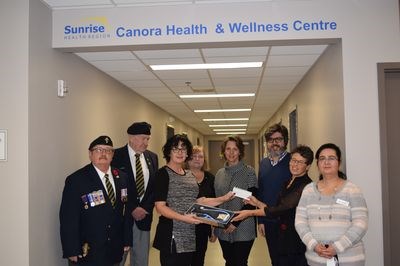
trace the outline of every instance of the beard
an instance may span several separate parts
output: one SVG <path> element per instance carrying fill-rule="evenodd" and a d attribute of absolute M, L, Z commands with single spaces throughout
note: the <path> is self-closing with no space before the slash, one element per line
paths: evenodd
<path fill-rule="evenodd" d="M 269 150 L 268 148 L 268 153 L 270 157 L 277 157 L 281 156 L 284 152 L 285 151 L 284 147 L 281 147 L 277 145 L 272 146 Z M 274 147 L 277 147 L 277 149 L 274 149 Z"/>

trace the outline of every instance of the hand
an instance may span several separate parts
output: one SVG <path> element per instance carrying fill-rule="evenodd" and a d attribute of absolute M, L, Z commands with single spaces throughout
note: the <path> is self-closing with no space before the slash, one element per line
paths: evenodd
<path fill-rule="evenodd" d="M 258 231 L 264 238 L 265 236 L 265 228 L 264 224 L 259 224 L 258 227 Z"/>
<path fill-rule="evenodd" d="M 228 224 L 230 225 L 226 228 L 224 230 L 225 233 L 232 233 L 237 227 L 232 224 Z"/>
<path fill-rule="evenodd" d="M 124 248 L 124 252 L 128 252 L 129 251 L 131 247 L 129 246 L 125 246 Z"/>
<path fill-rule="evenodd" d="M 261 201 L 259 201 L 256 197 L 252 196 L 251 195 L 248 199 L 244 199 L 244 203 L 247 204 L 249 204 L 258 208 L 262 209 L 266 207 L 267 207 L 267 205 Z"/>
<path fill-rule="evenodd" d="M 216 242 L 217 238 L 215 234 L 212 233 L 210 237 L 209 236 L 209 241 L 212 243 Z"/>
<path fill-rule="evenodd" d="M 78 260 L 78 256 L 72 256 L 70 257 L 67 258 L 72 262 L 75 262 L 75 264 Z"/>
<path fill-rule="evenodd" d="M 323 257 L 329 259 L 333 257 L 333 256 L 337 254 L 335 249 L 334 249 L 332 245 L 325 245 L 321 243 L 320 243 L 315 246 L 314 251 L 321 257 Z"/>
<path fill-rule="evenodd" d="M 226 202 L 231 200 L 235 197 L 235 193 L 231 191 L 230 191 L 223 196 L 221 197 L 223 197 L 223 201 Z"/>
<path fill-rule="evenodd" d="M 145 218 L 148 213 L 144 208 L 140 207 L 136 207 L 132 212 L 131 214 L 135 221 L 139 221 Z"/>
<path fill-rule="evenodd" d="M 232 220 L 233 221 L 240 221 L 245 219 L 250 216 L 251 216 L 251 210 L 243 210 L 235 212 L 235 216 L 234 217 Z"/>
<path fill-rule="evenodd" d="M 191 224 L 199 224 L 202 222 L 198 219 L 197 219 L 195 214 L 184 214 L 184 222 Z"/>

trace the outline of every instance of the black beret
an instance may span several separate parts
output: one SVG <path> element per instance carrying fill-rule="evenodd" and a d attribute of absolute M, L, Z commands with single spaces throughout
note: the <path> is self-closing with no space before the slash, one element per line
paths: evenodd
<path fill-rule="evenodd" d="M 127 133 L 131 135 L 137 135 L 142 134 L 147 135 L 151 135 L 151 125 L 146 122 L 135 122 L 127 129 Z"/>
<path fill-rule="evenodd" d="M 100 136 L 91 142 L 89 146 L 89 150 L 90 150 L 97 145 L 105 145 L 113 147 L 113 143 L 110 137 L 103 135 L 104 136 Z"/>

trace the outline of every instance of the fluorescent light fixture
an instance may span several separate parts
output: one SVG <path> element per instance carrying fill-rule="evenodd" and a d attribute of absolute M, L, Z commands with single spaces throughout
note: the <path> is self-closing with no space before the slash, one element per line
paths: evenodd
<path fill-rule="evenodd" d="M 255 95 L 255 93 L 231 93 L 229 94 L 191 94 L 179 95 L 180 98 L 216 98 L 233 97 L 254 97 Z"/>
<path fill-rule="evenodd" d="M 205 69 L 223 69 L 244 68 L 254 68 L 261 67 L 263 63 L 264 62 L 243 62 L 239 63 L 213 63 L 191 64 L 182 64 L 160 65 L 150 65 L 151 70 L 184 70 Z"/>
<path fill-rule="evenodd" d="M 203 113 L 220 112 L 238 112 L 251 111 L 251 109 L 249 108 L 243 108 L 241 109 L 210 109 L 198 110 L 194 110 L 195 113 Z"/>
<path fill-rule="evenodd" d="M 216 132 L 217 135 L 242 135 L 246 134 L 246 132 Z"/>
<path fill-rule="evenodd" d="M 206 122 L 209 121 L 247 121 L 250 119 L 248 118 L 211 118 L 207 119 L 201 119 Z"/>
<path fill-rule="evenodd" d="M 242 127 L 247 127 L 247 124 L 212 124 L 214 125 L 209 125 L 209 127 L 240 127 L 244 126 Z"/>
<path fill-rule="evenodd" d="M 232 132 L 233 131 L 245 131 L 248 129 L 244 128 L 240 129 L 236 128 L 232 129 L 228 128 L 229 129 L 213 129 L 213 131 L 217 132 L 228 131 Z"/>

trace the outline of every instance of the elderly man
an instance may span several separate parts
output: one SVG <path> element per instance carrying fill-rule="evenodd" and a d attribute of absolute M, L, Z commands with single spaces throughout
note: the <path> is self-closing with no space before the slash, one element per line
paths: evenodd
<path fill-rule="evenodd" d="M 133 219 L 133 245 L 130 256 L 130 266 L 148 266 L 150 243 L 150 230 L 152 221 L 154 204 L 154 184 L 155 174 L 158 169 L 158 158 L 156 154 L 147 150 L 151 133 L 151 125 L 146 122 L 135 122 L 127 129 L 128 137 L 128 144 L 116 150 L 112 165 L 125 172 L 128 176 L 128 183 L 134 194 L 134 196 L 130 198 L 129 209 Z M 124 255 L 124 259 L 121 265 L 124 265 L 126 258 Z"/>
<path fill-rule="evenodd" d="M 70 265 L 101 266 L 110 266 L 117 265 L 122 259 L 124 250 L 128 250 L 132 242 L 129 214 L 125 215 L 125 210 L 128 199 L 128 192 L 127 175 L 110 166 L 114 152 L 112 140 L 107 136 L 99 136 L 89 146 L 89 156 L 91 163 L 78 170 L 66 178 L 59 215 L 61 240 L 64 258 L 68 258 Z"/>

